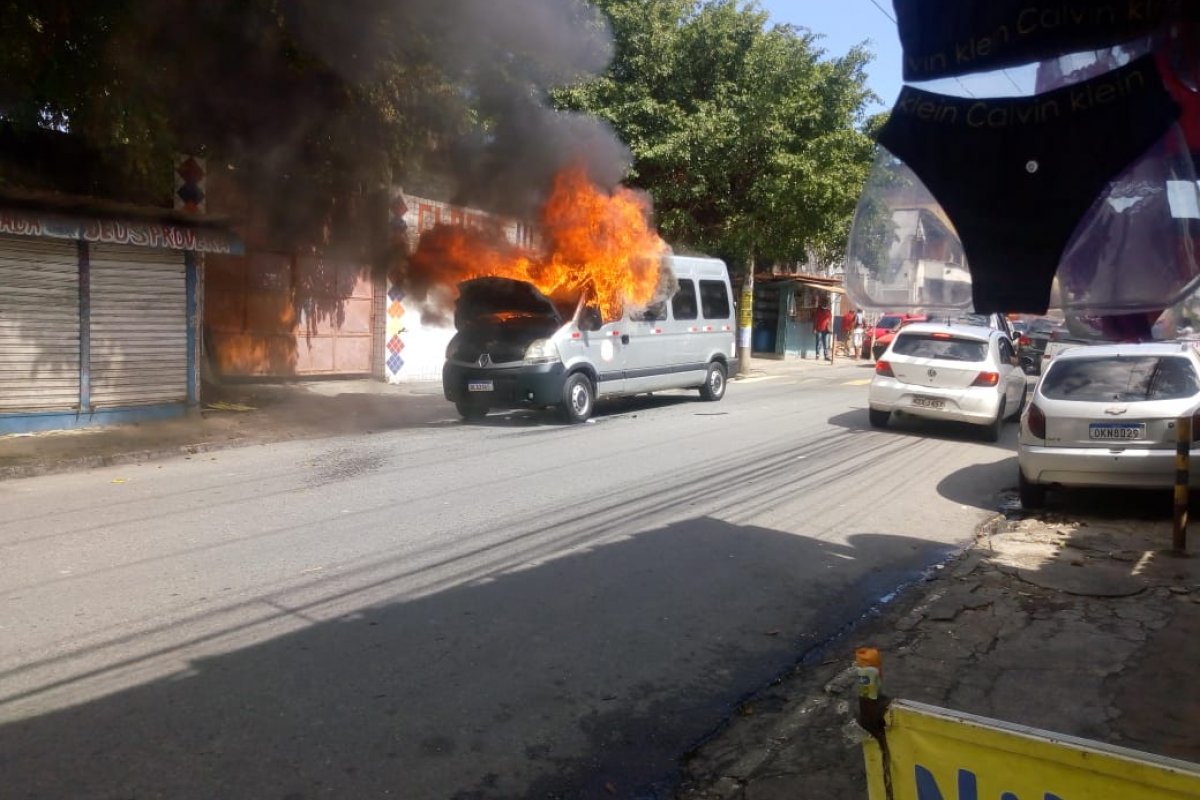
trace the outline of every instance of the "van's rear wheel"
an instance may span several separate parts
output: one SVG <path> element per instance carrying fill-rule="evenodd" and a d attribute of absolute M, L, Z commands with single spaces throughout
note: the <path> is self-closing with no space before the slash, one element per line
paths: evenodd
<path fill-rule="evenodd" d="M 563 418 L 570 423 L 581 423 L 590 418 L 594 407 L 595 397 L 591 382 L 584 373 L 574 373 L 568 377 L 563 390 L 563 397 L 560 408 Z"/>
<path fill-rule="evenodd" d="M 720 361 L 714 361 L 709 363 L 705 380 L 699 391 L 702 399 L 706 401 L 720 401 L 724 395 L 727 383 L 725 366 Z"/>
<path fill-rule="evenodd" d="M 456 401 L 455 405 L 458 412 L 466 421 L 477 421 L 483 419 L 487 414 L 489 409 L 486 401 L 476 398 L 469 398 Z"/>

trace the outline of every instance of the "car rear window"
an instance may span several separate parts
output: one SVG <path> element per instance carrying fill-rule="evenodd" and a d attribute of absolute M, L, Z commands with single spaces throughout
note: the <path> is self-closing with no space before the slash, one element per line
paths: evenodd
<path fill-rule="evenodd" d="M 1098 402 L 1117 401 L 1129 402 L 1176 399 L 1190 397 L 1200 392 L 1200 382 L 1190 360 L 1180 356 L 1112 356 L 1109 357 L 1069 359 L 1053 362 L 1042 383 L 1041 391 L 1047 398 Z"/>
<path fill-rule="evenodd" d="M 899 326 L 902 317 L 896 316 L 883 316 L 876 323 L 875 327 L 883 329 L 892 330 Z"/>
<path fill-rule="evenodd" d="M 979 362 L 985 360 L 987 354 L 988 342 L 937 333 L 906 333 L 902 332 L 897 337 L 892 347 L 892 353 L 906 356 L 968 362 Z"/>

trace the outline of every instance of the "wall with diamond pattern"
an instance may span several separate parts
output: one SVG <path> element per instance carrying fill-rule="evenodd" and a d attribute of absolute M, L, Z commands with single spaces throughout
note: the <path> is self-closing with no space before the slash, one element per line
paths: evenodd
<path fill-rule="evenodd" d="M 385 345 L 383 351 L 385 380 L 390 383 L 430 380 L 440 380 L 446 347 L 454 333 L 453 327 L 429 324 L 422 321 L 421 309 L 407 300 L 404 288 L 389 278 L 386 301 Z M 486 212 L 401 193 L 394 190 L 390 223 L 394 240 L 401 240 L 408 253 L 414 251 L 419 244 L 421 234 L 439 224 L 479 227 L 496 222 L 497 217 Z M 516 221 L 501 219 L 506 237 L 512 243 L 530 247 L 533 243 L 532 227 Z"/>

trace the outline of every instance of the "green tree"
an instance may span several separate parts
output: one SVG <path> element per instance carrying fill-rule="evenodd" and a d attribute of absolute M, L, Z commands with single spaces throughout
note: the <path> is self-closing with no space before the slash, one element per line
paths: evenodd
<path fill-rule="evenodd" d="M 759 260 L 795 263 L 813 258 L 828 263 L 840 260 L 856 203 L 872 161 L 873 142 L 862 130 L 867 106 L 874 98 L 864 82 L 870 55 L 861 45 L 842 57 L 826 58 L 815 33 L 787 25 L 768 26 L 768 15 L 755 5 L 732 0 L 597 0 L 612 22 L 617 52 L 607 72 L 596 81 L 559 90 L 554 97 L 561 107 L 597 114 L 610 122 L 633 152 L 632 183 L 651 192 L 663 233 L 673 242 L 720 255 L 735 263 Z"/>
<path fill-rule="evenodd" d="M 170 157 L 180 151 L 209 155 L 230 166 L 256 206 L 272 211 L 280 228 L 310 231 L 350 197 L 387 186 L 394 175 L 451 172 L 463 161 L 464 145 L 483 152 L 502 136 L 506 116 L 527 124 L 530 103 L 544 98 L 549 87 L 600 72 L 611 52 L 599 14 L 579 0 L 548 4 L 539 0 L 505 0 L 505 14 L 497 14 L 493 0 L 220 0 L 4 0 L 0 23 L 0 118 L 12 136 L 45 139 L 47 131 L 59 131 L 83 143 L 99 161 L 118 162 L 160 199 L 171 195 Z M 131 194 L 130 185 L 108 185 L 109 193 Z M 478 158 L 479 164 L 511 163 L 512 159 Z M 0 173 L 0 181 L 14 181 L 10 171 Z"/>

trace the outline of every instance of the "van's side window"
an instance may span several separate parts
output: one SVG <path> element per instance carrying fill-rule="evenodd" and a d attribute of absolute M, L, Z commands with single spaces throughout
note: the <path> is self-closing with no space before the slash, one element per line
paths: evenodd
<path fill-rule="evenodd" d="M 727 319 L 732 315 L 726 285 L 723 281 L 709 280 L 700 280 L 700 294 L 703 316 L 707 319 Z"/>
<path fill-rule="evenodd" d="M 630 310 L 630 319 L 633 321 L 658 321 L 667 319 L 666 304 L 666 300 L 661 300 L 648 305 L 644 310 L 635 308 Z"/>
<path fill-rule="evenodd" d="M 679 283 L 679 288 L 672 298 L 672 312 L 675 320 L 695 320 L 698 315 L 696 291 L 694 282 L 689 279 L 682 279 Z"/>

